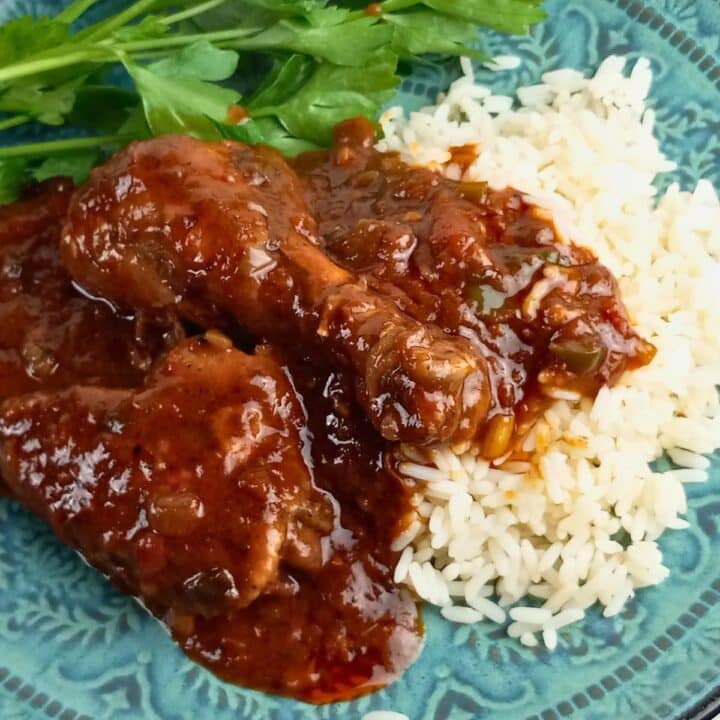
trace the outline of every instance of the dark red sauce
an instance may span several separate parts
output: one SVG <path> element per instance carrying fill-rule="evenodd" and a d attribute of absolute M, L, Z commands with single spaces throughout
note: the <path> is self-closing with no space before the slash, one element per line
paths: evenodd
<path fill-rule="evenodd" d="M 654 348 L 635 333 L 624 309 L 614 277 L 587 249 L 561 240 L 545 212 L 526 203 L 521 194 L 513 190 L 490 191 L 484 183 L 453 182 L 428 169 L 408 167 L 396 154 L 384 154 L 374 150 L 374 128 L 359 118 L 338 125 L 332 151 L 302 155 L 293 162 L 304 183 L 308 204 L 316 218 L 325 249 L 338 264 L 359 274 L 374 290 L 391 297 L 404 312 L 424 322 L 438 324 L 447 334 L 464 336 L 484 356 L 490 368 L 491 406 L 485 430 L 485 448 L 491 457 L 505 452 L 509 446 L 495 443 L 504 426 L 519 427 L 539 399 L 561 389 L 591 396 L 604 384 L 613 384 L 625 370 L 646 364 L 654 356 Z M 452 160 L 467 168 L 477 151 L 468 146 L 453 149 Z"/>
<path fill-rule="evenodd" d="M 18 499 L 49 522 L 60 538 L 77 549 L 122 590 L 140 597 L 148 609 L 165 621 L 187 654 L 230 681 L 315 702 L 328 702 L 365 693 L 394 679 L 414 658 L 421 645 L 419 615 L 413 599 L 391 583 L 396 554 L 388 549 L 408 507 L 409 489 L 383 470 L 383 444 L 349 401 L 352 396 L 342 379 L 304 364 L 293 367 L 294 390 L 286 370 L 266 348 L 251 356 L 200 338 L 177 346 L 150 374 L 143 389 L 131 391 L 79 386 L 59 393 L 38 393 L 9 399 L 3 407 L 0 430 L 4 443 L 0 469 Z"/>
<path fill-rule="evenodd" d="M 78 292 L 61 262 L 59 248 L 60 230 L 73 189 L 70 181 L 58 180 L 39 185 L 22 201 L 12 206 L 0 207 L 0 398 L 40 389 L 63 388 L 76 383 L 101 384 L 116 387 L 131 387 L 141 383 L 155 358 L 182 335 L 182 329 L 175 323 L 160 326 L 133 312 L 122 318 L 106 303 L 92 302 Z"/>
<path fill-rule="evenodd" d="M 58 254 L 59 222 L 71 189 L 64 183 L 48 187 L 3 213 L 1 254 L 22 269 L 0 279 L 0 313 L 13 320 L 2 337 L 5 355 L 13 361 L 0 395 L 0 471 L 17 499 L 50 523 L 58 536 L 83 554 L 121 590 L 140 597 L 148 609 L 165 622 L 188 655 L 230 681 L 315 702 L 328 702 L 368 692 L 396 678 L 420 651 L 421 625 L 415 601 L 391 581 L 397 555 L 389 546 L 408 514 L 411 490 L 384 468 L 385 441 L 377 434 L 355 402 L 352 382 L 343 374 L 286 348 L 263 348 L 251 357 L 233 349 L 231 340 L 217 332 L 207 333 L 208 341 L 179 346 L 163 359 L 156 360 L 172 339 L 167 330 L 150 323 L 138 339 L 138 318 L 122 319 L 105 303 L 92 301 L 73 287 Z M 30 334 L 53 354 L 53 370 L 38 378 L 21 352 Z M 252 428 L 265 437 L 259 442 L 245 442 Z M 278 548 L 267 539 L 275 533 L 285 538 Z M 274 552 L 278 560 L 271 573 L 265 571 Z"/>
<path fill-rule="evenodd" d="M 500 457 L 557 389 L 587 395 L 652 358 L 653 348 L 633 332 L 612 275 L 588 250 L 562 241 L 549 219 L 512 190 L 496 192 L 479 183 L 455 183 L 375 151 L 370 123 L 359 120 L 339 125 L 333 150 L 298 157 L 292 169 L 271 150 L 169 137 L 132 145 L 99 170 L 76 195 L 65 181 L 46 184 L 15 206 L 0 209 L 0 471 L 12 494 L 124 591 L 137 596 L 167 626 L 188 655 L 231 682 L 320 703 L 354 697 L 394 680 L 421 649 L 422 626 L 414 599 L 393 583 L 393 539 L 410 521 L 413 490 L 389 467 L 390 441 L 479 441 L 486 456 Z M 464 169 L 474 159 L 475 147 L 454 148 L 451 159 Z M 243 340 L 243 353 L 216 326 Z"/>

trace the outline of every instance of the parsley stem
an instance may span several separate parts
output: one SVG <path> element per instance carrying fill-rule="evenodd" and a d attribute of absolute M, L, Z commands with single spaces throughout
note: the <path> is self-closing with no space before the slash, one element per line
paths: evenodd
<path fill-rule="evenodd" d="M 63 46 L 54 49 L 53 54 L 47 57 L 12 64 L 0 68 L 0 83 L 31 75 L 86 62 L 102 63 L 117 61 L 118 52 L 133 52 L 147 50 L 162 50 L 187 45 L 199 40 L 211 42 L 237 40 L 259 33 L 263 28 L 245 28 L 239 29 L 173 36 L 169 38 L 121 43 L 110 43 L 110 41 L 102 41 L 80 51 L 63 53 Z"/>
<path fill-rule="evenodd" d="M 16 63 L 0 68 L 0 83 L 37 73 L 53 70 L 84 62 L 106 62 L 115 58 L 111 53 L 96 54 L 90 48 L 72 53 L 61 54 L 36 60 Z"/>
<path fill-rule="evenodd" d="M 162 24 L 170 25 L 193 17 L 208 11 L 228 1 L 226 0 L 207 0 L 207 1 L 185 10 L 168 16 L 161 20 Z"/>
<path fill-rule="evenodd" d="M 30 121 L 30 117 L 26 115 L 17 115 L 0 121 L 0 131 L 7 130 L 18 126 Z"/>
<path fill-rule="evenodd" d="M 124 144 L 132 140 L 133 136 L 125 134 L 116 134 L 83 138 L 67 139 L 4 147 L 0 147 L 0 160 L 20 157 L 35 156 L 42 156 L 110 145 Z"/>
<path fill-rule="evenodd" d="M 157 4 L 157 0 L 138 0 L 123 11 L 98 24 L 93 28 L 91 28 L 87 35 L 84 35 L 83 40 L 87 42 L 95 42 L 104 39 L 114 31 L 126 25 L 140 15 L 150 10 Z"/>
<path fill-rule="evenodd" d="M 170 48 L 186 45 L 200 40 L 204 40 L 213 43 L 239 39 L 259 33 L 263 28 L 243 28 L 234 30 L 227 30 L 203 33 L 177 35 L 161 39 L 120 43 L 116 43 L 112 46 L 119 50 L 132 53 L 140 51 Z"/>
<path fill-rule="evenodd" d="M 83 15 L 86 11 L 98 2 L 98 0 L 74 0 L 76 1 L 66 8 L 56 16 L 56 19 L 69 24 L 73 22 Z"/>

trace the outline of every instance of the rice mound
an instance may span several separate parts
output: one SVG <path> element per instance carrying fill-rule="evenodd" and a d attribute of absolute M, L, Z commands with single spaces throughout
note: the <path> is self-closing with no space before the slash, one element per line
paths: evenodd
<path fill-rule="evenodd" d="M 556 647 L 560 628 L 582 619 L 587 608 L 599 602 L 606 617 L 618 614 L 637 589 L 662 582 L 669 574 L 656 540 L 664 531 L 687 528 L 684 483 L 705 482 L 709 461 L 703 456 L 720 444 L 720 404 L 716 387 L 720 382 L 720 302 L 720 204 L 711 183 L 703 179 L 691 194 L 673 184 L 658 202 L 652 182 L 657 175 L 676 167 L 664 157 L 653 133 L 654 112 L 645 105 L 652 78 L 649 61 L 641 58 L 626 75 L 624 57 L 610 56 L 590 79 L 570 68 L 547 72 L 539 85 L 518 88 L 517 99 L 492 95 L 490 89 L 475 82 L 470 63 L 463 60 L 463 75 L 435 105 L 405 117 L 398 107 L 385 112 L 381 120 L 385 135 L 378 148 L 399 151 L 407 162 L 435 167 L 452 179 L 485 180 L 494 188 L 513 186 L 526 193 L 528 201 L 551 210 L 560 236 L 591 248 L 618 278 L 628 311 L 638 331 L 658 348 L 657 356 L 647 368 L 627 373 L 614 388 L 603 388 L 594 400 L 560 400 L 548 409 L 524 442 L 532 460 L 494 467 L 471 451 L 456 455 L 449 446 L 425 450 L 405 446 L 401 472 L 419 482 L 415 518 L 395 543 L 402 550 L 394 580 L 407 584 L 424 600 L 438 606 L 446 619 L 467 624 L 483 620 L 507 624 L 507 633 L 527 646 Z M 450 147 L 476 143 L 480 154 L 465 173 L 451 162 Z M 657 473 L 650 465 L 666 451 L 678 469 Z"/>

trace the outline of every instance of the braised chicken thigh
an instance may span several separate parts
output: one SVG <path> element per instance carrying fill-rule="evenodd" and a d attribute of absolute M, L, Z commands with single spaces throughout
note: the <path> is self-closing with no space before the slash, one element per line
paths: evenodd
<path fill-rule="evenodd" d="M 79 383 L 99 383 L 112 387 L 130 387 L 142 382 L 154 359 L 181 339 L 185 332 L 176 321 L 156 321 L 137 313 L 118 315 L 106 303 L 94 302 L 76 289 L 60 258 L 59 241 L 61 226 L 74 188 L 69 180 L 59 179 L 41 184 L 31 190 L 21 201 L 9 206 L 0 206 L 0 399 L 40 389 L 60 389 Z M 7 489 L 0 478 L 0 494 L 7 494 Z"/>
<path fill-rule="evenodd" d="M 5 400 L 0 411 L 0 467 L 16 499 L 50 523 L 58 537 L 79 551 L 123 591 L 138 596 L 153 613 L 164 619 L 187 652 L 223 675 L 246 684 L 321 700 L 364 691 L 402 670 L 418 651 L 417 612 L 411 598 L 391 588 L 377 549 L 342 526 L 337 503 L 313 483 L 313 464 L 307 448 L 305 413 L 282 366 L 263 348 L 251 357 L 232 348 L 228 339 L 216 332 L 178 345 L 151 373 L 144 388 L 136 391 L 77 386 L 59 393 L 35 393 Z"/>
<path fill-rule="evenodd" d="M 260 595 L 282 584 L 283 547 L 291 547 L 290 556 L 305 569 L 317 569 L 322 562 L 319 538 L 302 521 L 333 514 L 321 496 L 313 497 L 309 473 L 304 463 L 298 430 L 303 418 L 286 376 L 270 357 L 217 348 L 198 338 L 172 350 L 148 379 L 146 389 L 131 391 L 78 386 L 60 393 L 38 393 L 7 400 L 3 406 L 0 433 L 3 443 L 2 472 L 18 497 L 37 514 L 45 517 L 64 541 L 81 550 L 88 561 L 114 579 L 125 591 L 141 596 L 150 608 L 165 607 L 181 612 L 209 615 L 247 606 Z"/>
<path fill-rule="evenodd" d="M 422 498 L 424 474 L 407 474 L 400 460 L 468 451 L 471 466 L 525 459 L 524 434 L 553 399 L 591 397 L 627 370 L 649 362 L 655 349 L 634 332 L 614 278 L 590 251 L 561 236 L 548 212 L 514 189 L 495 191 L 480 183 L 455 182 L 375 149 L 373 127 L 362 119 L 338 125 L 333 149 L 301 156 L 290 166 L 272 149 L 172 135 L 132 144 L 93 171 L 88 182 L 76 190 L 64 180 L 46 184 L 12 208 L 0 209 L 0 473 L 14 498 L 51 525 L 56 535 L 164 622 L 187 655 L 231 682 L 319 703 L 351 698 L 391 682 L 416 658 L 423 641 L 417 601 L 397 573 L 400 543 L 440 519 Z M 419 596 L 417 572 L 438 571 L 417 561 L 408 577 Z"/>

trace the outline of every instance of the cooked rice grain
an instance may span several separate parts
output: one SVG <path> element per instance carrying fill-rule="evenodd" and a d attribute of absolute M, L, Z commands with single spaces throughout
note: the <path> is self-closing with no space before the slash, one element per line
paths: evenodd
<path fill-rule="evenodd" d="M 541 84 L 517 90 L 517 101 L 474 82 L 470 62 L 462 61 L 464 74 L 435 105 L 404 118 L 401 109 L 389 110 L 382 119 L 385 136 L 379 148 L 400 151 L 407 162 L 448 167 L 451 147 L 476 143 L 483 150 L 466 172 L 465 180 L 484 180 L 497 189 L 512 185 L 553 216 L 559 235 L 590 247 L 618 277 L 624 300 L 638 331 L 658 347 L 652 365 L 624 376 L 615 388 L 603 388 L 593 401 L 563 396 L 548 410 L 524 442 L 524 449 L 535 455 L 530 462 L 494 467 L 471 451 L 457 455 L 448 448 L 406 448 L 401 472 L 421 482 L 417 523 L 397 543 L 410 543 L 401 555 L 396 577 L 408 583 L 421 597 L 442 606 L 445 618 L 466 623 L 479 616 L 502 625 L 509 607 L 508 634 L 529 647 L 558 645 L 558 630 L 583 619 L 585 609 L 599 602 L 605 616 L 616 615 L 639 588 L 660 583 L 669 575 L 656 541 L 665 530 L 687 528 L 684 484 L 705 481 L 709 462 L 703 455 L 720 444 L 720 401 L 715 387 L 720 381 L 720 304 L 715 301 L 720 278 L 720 204 L 712 184 L 702 180 L 691 194 L 674 185 L 656 202 L 653 178 L 676 167 L 664 157 L 653 133 L 654 112 L 644 106 L 652 79 L 649 61 L 640 58 L 626 74 L 624 57 L 607 57 L 591 79 L 570 68 L 544 73 Z M 680 469 L 658 474 L 649 464 L 665 451 Z M 516 60 L 495 61 L 497 70 L 515 67 Z M 542 608 L 527 606 L 527 596 L 533 596 Z"/>

